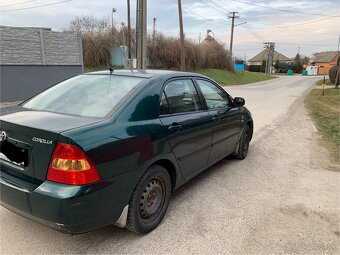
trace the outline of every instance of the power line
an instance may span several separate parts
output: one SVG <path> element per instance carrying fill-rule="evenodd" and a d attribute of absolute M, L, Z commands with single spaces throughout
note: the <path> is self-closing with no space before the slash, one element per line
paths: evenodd
<path fill-rule="evenodd" d="M 63 3 L 73 1 L 71 0 L 63 0 L 65 1 L 61 1 L 47 4 L 34 6 L 21 8 L 14 9 L 4 10 L 0 10 L 0 12 L 7 12 L 18 11 L 22 10 L 33 9 L 42 7 L 55 5 Z"/>
<path fill-rule="evenodd" d="M 336 18 L 334 17 L 328 17 L 320 19 L 307 22 L 299 23 L 291 25 L 281 26 L 273 26 L 273 28 L 288 28 L 292 27 L 301 26 L 306 24 L 310 24 L 319 22 L 333 18 Z M 261 21 L 263 20 L 259 21 L 257 20 L 260 20 L 258 19 L 250 19 L 246 18 L 245 20 L 243 17 L 243 20 L 250 21 L 258 21 L 257 23 L 261 23 L 266 25 L 270 25 L 267 23 Z"/>
<path fill-rule="evenodd" d="M 198 1 L 209 7 L 214 9 L 224 15 L 227 15 L 227 11 L 225 11 L 221 10 L 221 7 L 218 7 L 207 0 L 200 0 Z M 223 7 L 222 9 L 224 9 Z"/>
<path fill-rule="evenodd" d="M 241 28 L 243 28 L 247 30 L 249 32 L 255 37 L 261 41 L 262 42 L 266 40 L 261 36 L 257 34 L 253 31 L 249 28 L 251 27 L 245 26 L 241 26 Z"/>
<path fill-rule="evenodd" d="M 26 1 L 13 4 L 6 5 L 0 6 L 0 8 L 4 8 L 14 6 L 28 3 L 36 1 L 37 0 L 29 0 L 31 1 Z"/>
<path fill-rule="evenodd" d="M 228 10 L 226 8 L 219 3 L 216 2 L 212 0 L 204 0 L 210 2 L 211 4 L 215 6 L 219 9 L 225 10 L 227 14 Z"/>
<path fill-rule="evenodd" d="M 306 15 L 318 16 L 333 17 L 340 17 L 340 15 L 336 15 L 332 16 L 323 14 L 312 13 L 302 12 L 292 10 L 288 10 L 284 9 L 276 8 L 268 6 L 261 5 L 247 2 L 238 0 L 233 0 L 231 1 L 242 3 L 248 5 L 254 6 L 262 8 L 274 10 L 284 12 L 299 14 Z"/>
<path fill-rule="evenodd" d="M 321 32 L 310 30 L 306 31 L 308 30 L 297 29 L 291 28 L 285 28 L 287 29 L 297 31 L 299 32 L 312 33 L 327 35 L 333 35 L 335 34 Z M 279 27 L 265 28 L 261 28 L 248 26 L 248 28 L 259 30 L 265 30 L 280 29 L 284 29 Z"/>
<path fill-rule="evenodd" d="M 183 5 L 182 4 L 182 8 L 185 12 L 190 13 L 195 16 L 198 16 L 204 19 L 204 22 L 210 21 L 216 23 L 222 24 L 225 25 L 225 23 L 221 21 L 219 21 L 209 18 L 203 16 L 192 10 L 188 9 Z M 173 0 L 173 1 L 177 6 L 177 4 L 176 0 Z"/>

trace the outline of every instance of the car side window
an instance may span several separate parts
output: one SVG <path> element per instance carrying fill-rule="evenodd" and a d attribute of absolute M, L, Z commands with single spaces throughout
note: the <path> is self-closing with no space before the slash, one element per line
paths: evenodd
<path fill-rule="evenodd" d="M 208 109 L 214 109 L 223 108 L 229 105 L 229 100 L 227 96 L 214 84 L 205 80 L 199 80 L 198 78 L 197 82 L 198 86 L 199 86 L 206 101 Z"/>
<path fill-rule="evenodd" d="M 188 112 L 197 111 L 202 109 L 200 101 L 197 92 L 193 83 L 191 79 L 183 79 L 179 80 L 175 80 L 170 82 L 166 85 L 164 90 L 165 100 L 169 106 L 172 113 L 181 113 Z M 163 104 L 163 98 L 162 96 L 161 105 L 161 115 L 162 113 L 162 108 L 165 108 L 165 104 Z"/>
<path fill-rule="evenodd" d="M 170 110 L 167 100 L 167 99 L 164 92 L 163 91 L 162 97 L 160 103 L 160 114 L 163 115 L 172 113 L 170 111 Z"/>

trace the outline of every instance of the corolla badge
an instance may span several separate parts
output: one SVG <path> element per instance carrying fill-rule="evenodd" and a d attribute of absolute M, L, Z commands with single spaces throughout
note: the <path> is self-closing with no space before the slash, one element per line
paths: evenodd
<path fill-rule="evenodd" d="M 41 138 L 33 137 L 32 140 L 34 142 L 38 142 L 39 143 L 51 145 L 53 142 L 50 140 L 43 139 Z"/>
<path fill-rule="evenodd" d="M 6 140 L 7 139 L 7 135 L 5 131 L 0 131 L 0 142 L 2 142 Z"/>

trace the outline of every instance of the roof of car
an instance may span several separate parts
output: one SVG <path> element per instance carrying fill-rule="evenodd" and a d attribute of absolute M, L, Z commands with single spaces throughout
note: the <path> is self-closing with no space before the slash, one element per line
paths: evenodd
<path fill-rule="evenodd" d="M 135 69 L 128 70 L 126 69 L 118 69 L 120 70 L 115 70 L 111 73 L 114 75 L 131 76 L 146 78 L 151 78 L 157 76 L 202 76 L 203 78 L 203 75 L 197 74 L 197 73 L 183 72 L 178 71 L 160 70 L 153 70 L 149 69 L 144 71 Z M 103 71 L 99 71 L 87 73 L 84 74 L 97 75 L 109 75 L 111 72 L 108 70 L 104 70 Z"/>

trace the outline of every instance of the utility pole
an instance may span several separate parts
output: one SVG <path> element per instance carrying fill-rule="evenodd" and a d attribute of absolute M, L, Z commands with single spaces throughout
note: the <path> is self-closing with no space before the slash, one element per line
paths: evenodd
<path fill-rule="evenodd" d="M 137 32 L 136 44 L 137 52 L 137 69 L 139 69 L 145 71 L 147 67 L 147 14 L 147 0 L 137 0 L 137 24 L 136 28 Z"/>
<path fill-rule="evenodd" d="M 127 33 L 128 33 L 127 39 L 128 43 L 127 41 L 128 51 L 128 57 L 129 61 L 131 61 L 131 19 L 130 14 L 131 16 L 130 11 L 130 0 L 127 0 L 127 13 L 128 25 L 128 29 Z M 131 63 L 130 62 L 130 67 L 131 67 Z"/>
<path fill-rule="evenodd" d="M 275 44 L 274 42 L 265 42 L 264 45 L 265 45 L 264 47 L 268 49 L 267 56 L 266 64 L 266 68 L 265 72 L 267 73 L 271 73 L 271 69 L 273 65 L 274 56 Z"/>
<path fill-rule="evenodd" d="M 200 45 L 201 43 L 202 36 L 201 38 L 201 33 L 199 33 L 199 36 L 198 39 Z"/>
<path fill-rule="evenodd" d="M 124 22 L 121 22 L 122 37 L 123 41 L 122 39 L 122 45 L 126 46 L 124 45 L 126 45 L 125 41 L 126 43 L 125 32 L 125 26 Z"/>
<path fill-rule="evenodd" d="M 240 17 L 235 15 L 239 12 L 230 12 L 230 15 L 227 17 L 232 19 L 231 30 L 230 45 L 230 55 L 232 56 L 233 43 L 233 39 L 234 31 L 235 24 L 234 22 L 235 18 L 239 18 Z"/>
<path fill-rule="evenodd" d="M 153 43 L 154 43 L 156 32 L 156 20 L 158 19 L 154 18 L 153 21 L 153 35 L 152 33 Z"/>
<path fill-rule="evenodd" d="M 338 70 L 336 74 L 335 87 L 335 88 L 339 88 L 339 84 L 340 72 L 340 62 L 339 57 L 340 57 L 339 53 L 340 41 L 340 34 L 339 36 L 338 45 L 337 60 Z"/>
<path fill-rule="evenodd" d="M 113 33 L 114 24 L 114 20 L 113 22 L 114 18 L 114 13 L 116 12 L 116 8 L 112 8 L 112 12 L 111 15 L 112 13 L 111 20 L 111 28 L 112 36 L 114 32 Z"/>
<path fill-rule="evenodd" d="M 183 27 L 182 7 L 182 5 L 181 0 L 178 0 L 178 6 L 179 18 L 180 32 L 181 50 L 181 71 L 185 71 L 185 44 L 184 46 L 185 41 Z"/>

